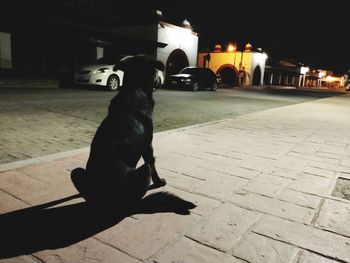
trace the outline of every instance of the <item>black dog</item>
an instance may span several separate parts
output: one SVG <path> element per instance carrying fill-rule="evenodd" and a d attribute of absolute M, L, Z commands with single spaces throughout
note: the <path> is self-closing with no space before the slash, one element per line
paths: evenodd
<path fill-rule="evenodd" d="M 153 128 L 152 115 L 154 106 L 153 93 L 154 88 L 158 87 L 160 79 L 157 74 L 157 70 L 164 71 L 164 65 L 160 62 L 143 55 L 138 55 L 124 58 L 115 67 L 124 71 L 123 86 L 117 95 L 112 99 L 108 109 L 108 114 L 97 130 L 92 142 L 88 161 L 85 169 L 81 168 L 74 169 L 71 174 L 72 182 L 85 199 L 95 203 L 104 204 L 120 202 L 124 204 L 131 204 L 141 199 L 148 190 L 151 177 L 153 182 L 152 188 L 160 187 L 166 184 L 165 180 L 159 177 L 156 170 L 152 144 L 153 134 Z M 136 169 L 137 162 L 143 157 L 145 164 Z"/>

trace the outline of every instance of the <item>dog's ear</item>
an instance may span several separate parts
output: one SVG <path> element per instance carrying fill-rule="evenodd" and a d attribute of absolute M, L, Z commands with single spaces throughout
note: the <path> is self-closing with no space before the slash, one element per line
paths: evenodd
<path fill-rule="evenodd" d="M 155 62 L 155 68 L 161 71 L 164 71 L 165 67 L 163 63 L 161 61 L 157 60 Z"/>
<path fill-rule="evenodd" d="M 123 71 L 127 71 L 126 70 L 128 67 L 130 63 L 130 58 L 133 56 L 126 56 L 124 57 L 115 64 L 113 68 L 113 71 L 119 70 Z"/>

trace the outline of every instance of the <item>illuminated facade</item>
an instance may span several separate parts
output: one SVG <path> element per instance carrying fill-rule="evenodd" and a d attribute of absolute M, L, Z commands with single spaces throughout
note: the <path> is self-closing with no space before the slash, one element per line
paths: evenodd
<path fill-rule="evenodd" d="M 331 71 L 320 69 L 316 70 L 312 70 L 307 73 L 305 79 L 306 77 L 305 86 L 308 87 L 321 87 L 333 89 L 343 88 L 344 87 L 347 80 L 347 75 L 342 75 L 340 76 L 334 75 L 332 71 Z"/>
<path fill-rule="evenodd" d="M 266 66 L 265 71 L 264 81 L 264 85 L 283 86 L 288 86 L 297 87 L 304 86 L 306 82 L 306 74 L 309 70 L 309 68 L 304 66 L 295 64 L 284 60 L 279 60 L 277 61 L 273 59 L 269 59 Z"/>
<path fill-rule="evenodd" d="M 224 84 L 243 85 L 262 85 L 263 83 L 265 68 L 265 64 L 267 57 L 265 53 L 253 51 L 251 45 L 247 44 L 244 51 L 237 51 L 233 45 L 229 45 L 226 51 L 222 51 L 220 45 L 216 46 L 213 52 L 200 52 L 198 55 L 198 67 L 207 67 L 213 70 L 216 74 L 220 74 L 222 80 Z"/>

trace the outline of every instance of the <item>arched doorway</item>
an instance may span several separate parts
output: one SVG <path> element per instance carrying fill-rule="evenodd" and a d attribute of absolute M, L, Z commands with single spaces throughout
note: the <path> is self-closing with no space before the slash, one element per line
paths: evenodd
<path fill-rule="evenodd" d="M 261 85 L 261 71 L 260 66 L 256 66 L 255 70 L 254 68 L 252 83 L 254 85 Z"/>
<path fill-rule="evenodd" d="M 229 64 L 224 64 L 226 65 L 222 65 L 217 71 L 217 74 L 219 74 L 221 78 L 222 83 L 225 84 L 236 85 L 237 83 L 237 75 L 238 77 L 237 71 L 233 66 Z"/>
<path fill-rule="evenodd" d="M 180 49 L 174 49 L 176 50 L 172 51 L 167 60 L 165 70 L 166 76 L 179 73 L 182 69 L 189 66 L 189 62 L 185 52 Z"/>

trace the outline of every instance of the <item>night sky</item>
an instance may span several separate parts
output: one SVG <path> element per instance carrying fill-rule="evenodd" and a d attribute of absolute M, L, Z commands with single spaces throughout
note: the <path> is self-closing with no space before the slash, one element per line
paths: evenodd
<path fill-rule="evenodd" d="M 216 42 L 225 45 L 229 41 L 238 43 L 238 48 L 242 48 L 246 42 L 250 42 L 255 47 L 260 47 L 271 57 L 291 60 L 296 62 L 300 62 L 312 67 L 332 70 L 336 73 L 345 73 L 350 67 L 350 58 L 349 54 L 350 42 L 350 10 L 347 6 L 347 1 L 315 1 L 311 0 L 275 1 L 270 0 L 260 1 L 212 1 L 208 3 L 201 1 L 178 0 L 170 1 L 160 1 L 152 0 L 146 2 L 153 7 L 162 10 L 164 17 L 173 23 L 179 23 L 186 18 L 200 35 L 200 49 L 212 48 Z"/>

